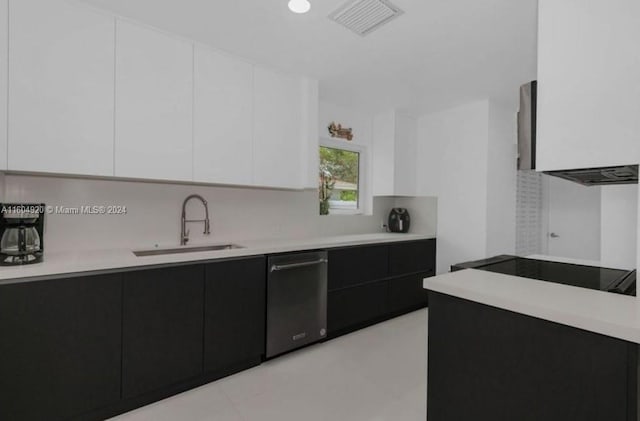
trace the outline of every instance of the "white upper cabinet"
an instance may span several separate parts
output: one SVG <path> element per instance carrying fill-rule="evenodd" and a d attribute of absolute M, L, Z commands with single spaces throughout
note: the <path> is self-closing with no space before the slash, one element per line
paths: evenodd
<path fill-rule="evenodd" d="M 640 50 L 637 43 L 640 38 L 640 3 L 636 0 L 539 0 L 538 70 L 537 170 L 554 170 L 638 163 L 640 159 Z"/>
<path fill-rule="evenodd" d="M 395 111 L 392 110 L 375 115 L 373 119 L 373 145 L 372 172 L 373 176 L 372 191 L 374 196 L 381 196 L 394 195 L 395 147 Z"/>
<path fill-rule="evenodd" d="M 8 169 L 13 170 L 92 175 L 113 175 L 114 69 L 114 18 L 59 0 L 11 0 L 9 11 L 9 96 Z M 6 0 L 2 0 L 0 19 L 4 20 Z M 6 43 L 1 41 L 0 54 Z"/>
<path fill-rule="evenodd" d="M 0 170 L 116 177 L 284 188 L 314 187 L 317 181 L 318 82 L 276 72 L 124 19 L 117 18 L 70 0 L 0 0 Z"/>
<path fill-rule="evenodd" d="M 303 78 L 303 102 L 301 127 L 303 131 L 301 136 L 302 142 L 301 150 L 302 178 L 301 188 L 307 188 L 318 189 L 319 160 L 319 84 L 318 80 L 307 78 Z"/>
<path fill-rule="evenodd" d="M 252 120 L 253 98 L 253 66 L 246 62 L 209 49 L 205 47 L 196 46 L 194 60 L 194 181 L 228 184 L 249 185 L 252 181 Z"/>
<path fill-rule="evenodd" d="M 416 184 L 417 128 L 417 120 L 396 112 L 395 139 L 394 191 L 395 195 L 404 196 L 412 196 L 416 194 L 417 188 Z"/>
<path fill-rule="evenodd" d="M 7 96 L 8 88 L 7 83 L 8 61 L 8 42 L 8 0 L 0 0 L 0 170 L 7 169 L 7 132 L 6 128 L 7 122 Z"/>
<path fill-rule="evenodd" d="M 374 115 L 373 125 L 374 129 L 373 144 L 373 196 L 411 196 L 416 194 L 417 188 L 416 183 L 417 121 L 394 110 Z"/>
<path fill-rule="evenodd" d="M 302 143 L 307 141 L 308 131 L 303 121 L 304 97 L 305 84 L 302 79 L 283 74 L 257 66 L 254 69 L 254 102 L 253 135 L 253 185 L 286 188 L 301 188 L 306 182 L 306 176 L 303 172 L 307 166 L 301 162 L 304 149 Z"/>
<path fill-rule="evenodd" d="M 192 134 L 193 70 L 193 45 L 148 28 L 118 20 L 116 28 L 116 97 L 115 175 L 121 177 L 175 180 L 192 180 L 193 138 Z"/>

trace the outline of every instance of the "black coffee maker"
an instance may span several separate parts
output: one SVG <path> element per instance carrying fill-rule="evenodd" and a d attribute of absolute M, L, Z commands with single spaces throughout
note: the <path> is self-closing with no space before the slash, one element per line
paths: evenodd
<path fill-rule="evenodd" d="M 12 204 L 0 203 L 0 266 L 21 265 L 41 262 L 43 258 L 43 248 L 45 204 Z"/>

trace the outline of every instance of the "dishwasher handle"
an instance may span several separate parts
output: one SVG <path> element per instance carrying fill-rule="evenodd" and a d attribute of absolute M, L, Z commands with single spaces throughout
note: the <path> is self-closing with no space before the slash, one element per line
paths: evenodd
<path fill-rule="evenodd" d="M 287 264 L 283 265 L 277 265 L 275 264 L 271 266 L 270 271 L 271 272 L 298 268 L 317 265 L 321 264 L 328 263 L 328 259 L 322 258 L 317 260 L 304 262 Z"/>

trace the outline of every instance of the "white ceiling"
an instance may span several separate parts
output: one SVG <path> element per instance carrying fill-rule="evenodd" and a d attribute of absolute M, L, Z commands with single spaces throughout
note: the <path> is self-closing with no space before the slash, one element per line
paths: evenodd
<path fill-rule="evenodd" d="M 320 79 L 320 95 L 323 100 L 372 111 L 398 107 L 415 114 L 446 108 L 472 100 L 490 97 L 516 108 L 518 85 L 536 78 L 537 0 L 391 0 L 406 13 L 380 29 L 363 38 L 329 20 L 327 16 L 346 0 L 310 0 L 313 9 L 305 15 L 292 14 L 287 7 L 287 0 L 82 0 L 85 2 L 160 28 L 289 72 L 311 76 Z"/>

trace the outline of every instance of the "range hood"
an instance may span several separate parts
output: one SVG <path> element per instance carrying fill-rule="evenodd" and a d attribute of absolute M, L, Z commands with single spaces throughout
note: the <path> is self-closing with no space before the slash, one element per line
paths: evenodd
<path fill-rule="evenodd" d="M 518 114 L 518 170 L 536 170 L 536 134 L 537 112 L 537 81 L 533 81 L 520 87 L 520 108 Z M 543 172 L 546 174 L 563 178 L 587 186 L 621 184 L 638 184 L 638 165 L 625 165 L 623 166 L 571 169 Z"/>
<path fill-rule="evenodd" d="M 596 168 L 580 169 L 553 171 L 549 171 L 543 172 L 546 174 L 559 177 L 568 180 L 573 181 L 586 186 L 622 184 L 633 184 L 638 183 L 638 165 L 629 165 L 625 166 L 605 167 Z"/>

